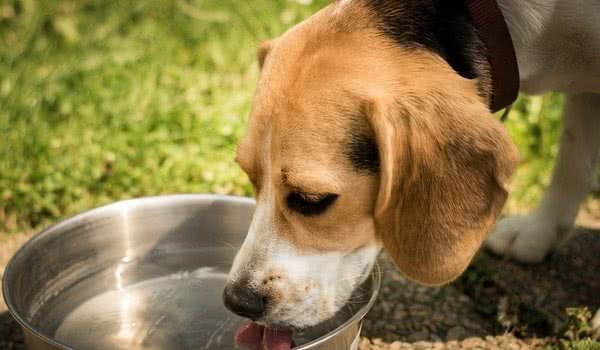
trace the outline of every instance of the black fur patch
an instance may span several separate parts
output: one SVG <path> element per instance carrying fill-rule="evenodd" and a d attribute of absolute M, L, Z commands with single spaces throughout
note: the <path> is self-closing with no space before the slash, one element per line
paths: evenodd
<path fill-rule="evenodd" d="M 483 98 L 488 98 L 491 90 L 490 70 L 485 47 L 470 19 L 467 9 L 462 1 L 440 0 L 363 0 L 376 16 L 383 32 L 397 43 L 406 47 L 420 47 L 430 50 L 443 58 L 457 73 L 466 78 L 479 80 L 479 93 Z"/>
<path fill-rule="evenodd" d="M 369 175 L 374 175 L 378 173 L 380 165 L 378 147 L 374 135 L 366 123 L 360 123 L 358 119 L 353 119 L 348 134 L 348 142 L 346 147 L 345 156 L 350 162 L 355 171 Z"/>

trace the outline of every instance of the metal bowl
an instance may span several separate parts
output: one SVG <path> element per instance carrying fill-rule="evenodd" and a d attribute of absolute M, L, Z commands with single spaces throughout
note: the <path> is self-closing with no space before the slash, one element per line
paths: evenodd
<path fill-rule="evenodd" d="M 28 350 L 52 349 L 101 350 L 138 349 L 232 349 L 235 330 L 246 321 L 228 312 L 222 304 L 221 295 L 236 247 L 241 246 L 254 212 L 254 201 L 247 198 L 210 195 L 173 195 L 124 201 L 89 211 L 58 224 L 40 233 L 21 248 L 6 267 L 3 282 L 4 298 L 12 315 L 23 328 Z M 334 318 L 320 325 L 295 334 L 294 339 L 298 349 L 357 349 L 362 319 L 373 303 L 380 285 L 379 271 L 377 266 L 352 302 Z M 353 301 L 362 296 L 359 304 Z"/>

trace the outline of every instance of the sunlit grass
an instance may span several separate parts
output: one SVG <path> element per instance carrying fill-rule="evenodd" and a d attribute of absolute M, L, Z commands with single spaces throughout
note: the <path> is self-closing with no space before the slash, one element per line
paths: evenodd
<path fill-rule="evenodd" d="M 260 41 L 277 35 L 323 6 L 327 1 L 254 0 L 250 2 L 230 0 L 82 0 L 74 1 L 0 0 L 0 229 L 14 230 L 40 226 L 59 218 L 114 200 L 147 195 L 188 192 L 210 192 L 249 195 L 250 188 L 246 179 L 233 161 L 233 151 L 244 127 L 257 75 L 256 48 Z M 516 178 L 510 208 L 527 208 L 537 201 L 548 180 L 560 129 L 560 98 L 556 96 L 521 99 L 508 121 L 508 126 L 523 155 L 523 164 Z"/>

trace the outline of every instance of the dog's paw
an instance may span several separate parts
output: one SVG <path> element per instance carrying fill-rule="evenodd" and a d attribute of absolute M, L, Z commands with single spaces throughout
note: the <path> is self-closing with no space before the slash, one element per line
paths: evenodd
<path fill-rule="evenodd" d="M 484 245 L 495 254 L 502 255 L 526 263 L 538 263 L 544 260 L 548 253 L 555 247 L 559 234 L 559 225 L 553 220 L 533 215 L 527 216 L 515 216 L 506 218 L 499 221 L 496 226 L 495 230 Z"/>

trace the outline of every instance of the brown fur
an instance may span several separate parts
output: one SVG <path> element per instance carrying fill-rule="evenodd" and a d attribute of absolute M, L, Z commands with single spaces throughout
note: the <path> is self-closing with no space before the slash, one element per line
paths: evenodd
<path fill-rule="evenodd" d="M 518 154 L 505 129 L 496 121 L 476 95 L 471 83 L 460 78 L 445 66 L 425 54 L 424 57 L 408 57 L 415 68 L 420 65 L 429 72 L 410 77 L 400 91 L 389 97 L 374 101 L 372 105 L 371 122 L 377 136 L 381 159 L 381 183 L 376 214 L 377 229 L 388 251 L 404 274 L 422 283 L 435 285 L 448 282 L 462 273 L 491 229 L 506 200 L 509 178 L 518 162 Z"/>
<path fill-rule="evenodd" d="M 255 187 L 258 206 L 272 202 L 277 233 L 301 250 L 316 253 L 331 251 L 348 252 L 374 242 L 381 242 L 401 270 L 408 276 L 422 283 L 435 285 L 448 282 L 462 273 L 492 227 L 504 204 L 509 178 L 516 166 L 518 155 L 505 130 L 487 110 L 485 101 L 477 93 L 477 82 L 460 77 L 442 59 L 423 49 L 400 47 L 380 34 L 368 10 L 357 4 L 341 12 L 332 4 L 281 37 L 261 46 L 259 57 L 261 72 L 247 133 L 239 147 L 237 161 L 250 177 Z M 380 166 L 378 175 L 353 170 L 345 156 L 349 131 L 358 115 L 373 130 L 379 150 Z M 285 202 L 286 194 L 298 190 L 308 193 L 337 193 L 338 201 L 325 214 L 315 217 L 305 217 L 288 209 Z"/>

